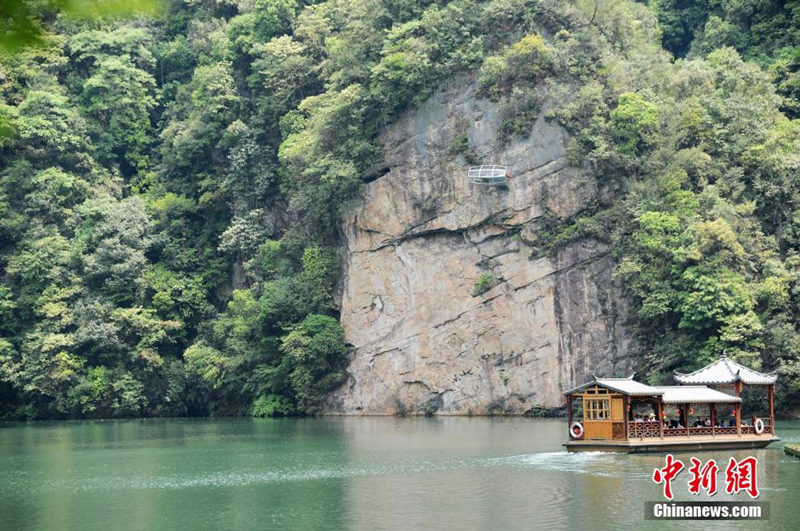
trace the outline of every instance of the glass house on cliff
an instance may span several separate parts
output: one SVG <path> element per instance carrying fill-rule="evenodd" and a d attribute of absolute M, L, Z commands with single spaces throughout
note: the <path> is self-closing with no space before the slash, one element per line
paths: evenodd
<path fill-rule="evenodd" d="M 597 378 L 566 392 L 569 441 L 564 444 L 569 451 L 661 452 L 729 448 L 760 448 L 778 440 L 774 427 L 774 386 L 777 378 L 775 373 L 760 373 L 735 362 L 723 355 L 720 359 L 692 373 L 684 374 L 676 372 L 674 378 L 678 385 L 670 386 L 651 386 L 626 378 Z M 765 391 L 766 399 L 757 414 L 744 419 L 742 415 L 742 392 L 746 387 Z"/>
<path fill-rule="evenodd" d="M 482 165 L 469 168 L 467 172 L 468 177 L 471 183 L 484 186 L 507 186 L 508 179 L 512 177 L 511 171 L 509 167 L 504 165 Z"/>

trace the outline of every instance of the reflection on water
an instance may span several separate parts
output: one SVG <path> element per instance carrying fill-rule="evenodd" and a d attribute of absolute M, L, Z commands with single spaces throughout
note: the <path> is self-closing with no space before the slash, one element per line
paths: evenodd
<path fill-rule="evenodd" d="M 421 419 L 370 418 L 334 418 L 330 419 L 234 420 L 168 420 L 17 424 L 0 424 L 0 529 L 194 529 L 198 528 L 367 529 L 425 529 L 637 528 L 654 526 L 643 520 L 644 501 L 661 500 L 660 487 L 650 480 L 653 469 L 663 465 L 663 454 L 621 455 L 600 452 L 568 454 L 560 446 L 566 429 L 562 420 L 459 418 Z M 770 529 L 794 528 L 796 505 L 800 500 L 800 461 L 784 455 L 780 443 L 763 450 L 683 454 L 685 463 L 691 455 L 725 464 L 730 456 L 756 455 L 759 460 L 759 483 L 763 500 L 771 502 Z M 800 441 L 800 422 L 778 423 L 779 434 L 784 441 Z M 686 473 L 673 483 L 677 499 L 689 499 Z M 711 525 L 706 521 L 702 527 L 735 528 L 730 522 Z M 669 528 L 696 529 L 695 523 L 672 524 Z M 718 494 L 714 500 L 745 499 Z"/>

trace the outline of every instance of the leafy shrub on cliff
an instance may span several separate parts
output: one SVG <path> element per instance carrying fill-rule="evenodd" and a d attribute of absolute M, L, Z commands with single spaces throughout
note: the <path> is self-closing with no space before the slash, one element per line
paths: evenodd
<path fill-rule="evenodd" d="M 524 37 L 512 45 L 505 48 L 501 54 L 488 57 L 482 65 L 479 76 L 479 84 L 482 90 L 491 98 L 495 100 L 508 93 L 514 85 L 522 85 L 535 84 L 541 81 L 551 73 L 554 65 L 552 49 L 546 44 L 541 36 L 537 34 L 531 34 Z"/>
<path fill-rule="evenodd" d="M 497 280 L 493 274 L 489 273 L 482 273 L 477 280 L 474 285 L 472 291 L 472 296 L 477 296 L 481 295 L 485 293 L 497 285 Z"/>
<path fill-rule="evenodd" d="M 439 80 L 449 73 L 475 66 L 483 59 L 483 39 L 480 25 L 481 3 L 474 0 L 455 0 L 443 6 L 432 4 L 422 12 L 419 18 L 392 27 L 386 36 L 380 55 L 380 60 L 371 70 L 371 92 L 380 103 L 381 111 L 391 117 L 410 103 L 420 103 L 429 97 Z"/>
<path fill-rule="evenodd" d="M 554 64 L 553 51 L 538 34 L 528 34 L 512 45 L 505 47 L 501 54 L 487 57 L 481 68 L 478 81 L 481 92 L 493 100 L 500 101 L 502 118 L 501 141 L 505 141 L 515 136 L 525 136 L 533 125 L 540 111 L 543 97 L 539 85 L 553 72 Z"/>
<path fill-rule="evenodd" d="M 467 131 L 469 122 L 465 119 L 459 121 L 456 125 L 457 133 L 447 148 L 447 155 L 454 157 L 460 154 L 468 164 L 475 165 L 479 164 L 480 160 L 469 142 Z"/>

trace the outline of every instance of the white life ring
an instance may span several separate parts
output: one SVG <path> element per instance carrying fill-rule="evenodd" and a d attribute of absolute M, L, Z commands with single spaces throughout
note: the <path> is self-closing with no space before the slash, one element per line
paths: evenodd
<path fill-rule="evenodd" d="M 576 439 L 581 439 L 584 434 L 584 428 L 581 423 L 577 422 L 573 422 L 570 426 L 569 431 L 570 429 L 570 434 L 571 438 Z"/>
<path fill-rule="evenodd" d="M 763 433 L 765 429 L 763 420 L 757 417 L 754 421 L 754 429 L 756 434 L 761 434 Z"/>

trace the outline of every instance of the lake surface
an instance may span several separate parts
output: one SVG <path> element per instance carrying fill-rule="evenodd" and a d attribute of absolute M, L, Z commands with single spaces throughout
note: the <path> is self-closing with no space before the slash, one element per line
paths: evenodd
<path fill-rule="evenodd" d="M 661 488 L 650 480 L 654 468 L 664 466 L 664 455 L 567 454 L 560 446 L 566 433 L 565 421 L 512 418 L 325 418 L 311 419 L 149 420 L 0 424 L 0 529 L 365 529 L 541 529 L 738 528 L 733 522 L 644 522 L 644 501 L 662 501 Z M 687 465 L 692 454 L 705 461 L 713 456 L 722 467 L 718 479 L 722 491 L 713 500 L 750 500 L 746 494 L 730 497 L 724 494 L 724 466 L 730 456 L 755 455 L 759 461 L 758 479 L 762 500 L 770 502 L 771 518 L 761 525 L 739 524 L 740 528 L 796 529 L 800 510 L 800 460 L 783 454 L 782 442 L 800 442 L 800 422 L 778 422 L 777 431 L 783 441 L 763 450 L 680 453 Z M 673 484 L 677 499 L 691 499 L 686 486 L 689 475 L 685 470 Z"/>

